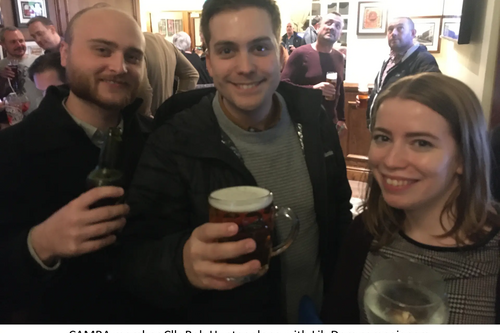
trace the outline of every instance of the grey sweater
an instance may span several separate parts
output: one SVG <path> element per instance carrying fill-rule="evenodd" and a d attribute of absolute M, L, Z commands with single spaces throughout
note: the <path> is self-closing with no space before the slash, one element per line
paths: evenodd
<path fill-rule="evenodd" d="M 314 207 L 313 191 L 309 176 L 305 159 L 295 127 L 291 120 L 283 97 L 277 93 L 281 106 L 281 118 L 277 125 L 270 129 L 260 132 L 251 132 L 242 129 L 229 120 L 220 107 L 218 92 L 213 101 L 213 108 L 221 129 L 229 136 L 237 148 L 243 159 L 245 165 L 256 179 L 258 185 L 273 192 L 275 205 L 289 207 L 297 214 L 300 220 L 300 233 L 294 242 L 280 257 L 282 265 L 282 279 L 286 298 L 287 318 L 289 323 L 296 323 L 298 319 L 298 312 L 299 302 L 302 296 L 308 295 L 313 299 L 318 311 L 321 305 L 323 286 L 318 247 L 319 233 Z M 290 229 L 290 222 L 286 219 L 278 219 L 276 226 L 279 242 L 286 238 Z"/>

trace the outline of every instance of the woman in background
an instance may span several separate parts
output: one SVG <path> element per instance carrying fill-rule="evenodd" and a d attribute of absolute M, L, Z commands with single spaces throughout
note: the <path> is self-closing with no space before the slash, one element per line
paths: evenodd
<path fill-rule="evenodd" d="M 375 121 L 371 124 L 372 138 L 369 153 L 371 172 L 363 213 L 355 219 L 346 237 L 344 249 L 341 253 L 330 292 L 325 299 L 321 318 L 328 323 L 367 323 L 363 302 L 364 293 L 373 267 L 384 259 L 403 258 L 429 266 L 444 277 L 450 310 L 449 323 L 460 324 L 498 323 L 500 319 L 499 296 L 500 246 L 499 219 L 490 195 L 489 176 L 490 158 L 485 119 L 479 101 L 471 89 L 458 80 L 437 73 L 426 73 L 401 79 L 380 95 L 375 104 Z"/>

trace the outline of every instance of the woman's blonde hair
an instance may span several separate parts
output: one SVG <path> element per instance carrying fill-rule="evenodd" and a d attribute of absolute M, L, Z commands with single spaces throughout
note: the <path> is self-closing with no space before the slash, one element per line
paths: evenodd
<path fill-rule="evenodd" d="M 459 245 L 469 241 L 476 242 L 484 236 L 486 232 L 488 210 L 491 206 L 490 179 L 490 154 L 486 123 L 481 105 L 475 94 L 468 86 L 456 79 L 437 73 L 424 73 L 400 79 L 379 95 L 375 103 L 372 124 L 372 131 L 376 123 L 377 111 L 386 99 L 397 98 L 415 101 L 428 107 L 442 116 L 448 123 L 453 137 L 457 145 L 457 158 L 463 166 L 463 173 L 458 176 L 458 185 L 447 200 L 442 212 L 440 220 L 442 225 L 442 217 L 446 214 L 455 222 L 452 228 L 441 237 L 453 237 Z M 379 247 L 389 244 L 397 233 L 401 230 L 405 219 L 405 214 L 403 210 L 390 207 L 383 198 L 380 187 L 372 175 L 370 175 L 366 195 L 367 200 L 364 205 L 363 220 L 367 228 L 377 241 Z"/>

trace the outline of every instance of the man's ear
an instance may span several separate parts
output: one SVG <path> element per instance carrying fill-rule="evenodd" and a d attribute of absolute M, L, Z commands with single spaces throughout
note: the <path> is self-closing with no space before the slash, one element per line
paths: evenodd
<path fill-rule="evenodd" d="M 211 77 L 213 77 L 212 73 L 211 58 L 211 54 L 209 50 L 208 49 L 205 51 L 206 61 L 207 71 L 208 71 Z"/>
<path fill-rule="evenodd" d="M 60 49 L 61 61 L 61 65 L 62 67 L 66 67 L 67 65 L 67 60 L 69 52 L 69 45 L 66 41 L 62 41 L 61 44 Z"/>

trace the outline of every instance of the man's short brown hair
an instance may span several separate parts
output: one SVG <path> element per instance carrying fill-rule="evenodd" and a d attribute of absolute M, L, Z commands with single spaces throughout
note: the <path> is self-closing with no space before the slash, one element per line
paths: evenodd
<path fill-rule="evenodd" d="M 201 21 L 201 31 L 204 37 L 207 46 L 209 46 L 211 36 L 209 28 L 209 22 L 214 16 L 222 12 L 229 11 L 237 11 L 246 8 L 253 7 L 265 10 L 270 16 L 274 33 L 278 41 L 280 39 L 281 19 L 279 9 L 274 0 L 207 0 L 203 6 Z"/>
<path fill-rule="evenodd" d="M 54 26 L 53 22 L 49 19 L 47 17 L 41 16 L 37 16 L 33 18 L 29 20 L 29 21 L 27 24 L 28 28 L 31 24 L 38 22 L 42 23 L 45 27 L 52 26 Z"/>

